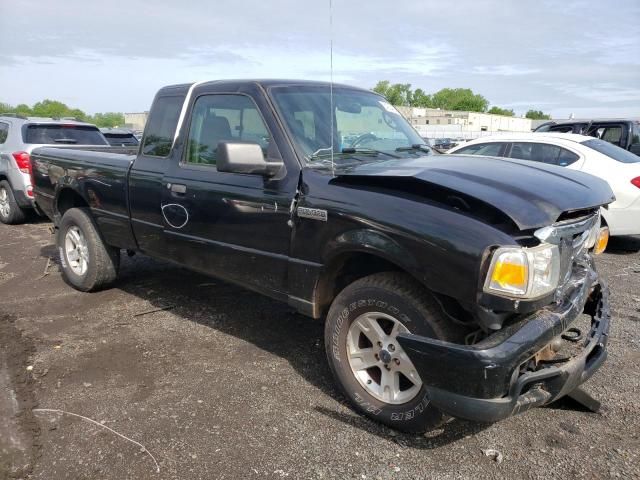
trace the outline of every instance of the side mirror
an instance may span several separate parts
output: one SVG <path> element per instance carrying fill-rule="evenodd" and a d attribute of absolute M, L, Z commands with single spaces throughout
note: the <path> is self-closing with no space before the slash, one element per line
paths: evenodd
<path fill-rule="evenodd" d="M 640 143 L 635 143 L 630 146 L 629 151 L 634 154 L 640 156 Z"/>
<path fill-rule="evenodd" d="M 283 166 L 282 161 L 267 161 L 264 156 L 261 146 L 256 143 L 220 142 L 217 148 L 217 155 L 216 166 L 217 170 L 223 172 L 249 174 L 261 175 L 270 177 L 275 175 Z"/>

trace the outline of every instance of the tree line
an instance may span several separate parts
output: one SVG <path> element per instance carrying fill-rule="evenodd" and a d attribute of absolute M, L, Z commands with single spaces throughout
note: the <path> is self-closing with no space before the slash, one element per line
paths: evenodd
<path fill-rule="evenodd" d="M 489 107 L 489 102 L 484 96 L 475 93 L 469 88 L 444 88 L 432 94 L 428 94 L 420 88 L 412 89 L 410 84 L 393 84 L 387 80 L 378 82 L 372 90 L 382 95 L 392 104 L 398 106 L 406 106 L 428 108 L 439 108 L 443 110 L 467 111 L 512 116 L 516 115 L 513 110 L 493 106 Z M 551 119 L 550 115 L 538 110 L 530 110 L 525 114 L 525 118 L 536 119 Z"/>
<path fill-rule="evenodd" d="M 115 112 L 96 113 L 95 115 L 88 114 L 79 109 L 70 107 L 59 101 L 46 99 L 30 106 L 26 104 L 20 104 L 13 106 L 7 103 L 0 102 L 0 113 L 13 113 L 25 116 L 61 118 L 66 117 L 71 117 L 84 122 L 92 123 L 99 127 L 110 127 L 123 126 L 125 121 L 123 113 Z"/>

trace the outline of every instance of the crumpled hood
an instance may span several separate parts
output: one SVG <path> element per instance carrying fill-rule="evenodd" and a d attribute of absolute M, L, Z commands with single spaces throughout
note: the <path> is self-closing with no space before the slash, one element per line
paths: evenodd
<path fill-rule="evenodd" d="M 336 177 L 359 177 L 363 180 L 367 177 L 411 177 L 424 183 L 426 190 L 431 183 L 486 203 L 503 212 L 522 230 L 538 228 L 554 223 L 562 213 L 601 206 L 616 200 L 612 191 L 605 181 L 588 174 L 561 167 L 534 162 L 502 158 L 464 155 L 435 155 L 415 158 L 373 162 L 354 167 L 336 168 L 335 173 Z M 388 186 L 394 187 L 391 181 Z"/>

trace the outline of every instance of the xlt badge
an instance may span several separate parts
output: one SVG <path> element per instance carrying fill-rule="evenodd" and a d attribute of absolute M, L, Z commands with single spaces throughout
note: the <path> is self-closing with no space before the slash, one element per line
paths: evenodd
<path fill-rule="evenodd" d="M 307 218 L 327 222 L 327 211 L 322 209 L 318 209 L 303 207 L 298 207 L 297 211 L 297 215 L 302 218 Z"/>

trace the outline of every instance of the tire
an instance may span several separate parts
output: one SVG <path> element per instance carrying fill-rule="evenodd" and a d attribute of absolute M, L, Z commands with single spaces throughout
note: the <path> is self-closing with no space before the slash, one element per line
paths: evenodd
<path fill-rule="evenodd" d="M 325 346 L 330 367 L 342 391 L 358 411 L 377 421 L 397 430 L 410 433 L 420 433 L 436 428 L 447 419 L 442 412 L 430 404 L 427 392 L 409 359 L 399 345 L 391 339 L 395 338 L 392 325 L 398 324 L 397 329 L 433 338 L 450 341 L 459 340 L 464 335 L 459 326 L 447 319 L 432 294 L 406 274 L 394 272 L 384 272 L 364 277 L 347 286 L 335 299 L 330 307 L 325 326 Z M 363 324 L 371 325 L 373 320 L 388 335 L 389 347 L 383 345 L 385 353 L 375 344 L 375 327 L 365 334 L 359 326 Z M 355 350 L 366 353 L 366 363 L 359 364 L 359 359 L 351 360 L 347 352 Z M 395 380 L 386 384 L 398 385 L 395 398 L 391 398 L 391 389 L 383 389 L 383 377 Z M 362 369 L 373 361 L 378 361 L 372 368 Z M 383 360 L 389 361 L 389 354 L 392 358 L 385 367 Z M 352 360 L 358 368 L 352 369 Z"/>
<path fill-rule="evenodd" d="M 120 258 L 119 249 L 106 245 L 100 235 L 91 216 L 88 208 L 71 208 L 64 213 L 58 229 L 56 241 L 64 280 L 78 290 L 88 292 L 102 289 L 113 283 L 117 277 Z"/>
<path fill-rule="evenodd" d="M 7 224 L 19 224 L 25 222 L 28 212 L 17 204 L 13 191 L 8 181 L 2 180 L 0 183 L 0 222 Z"/>

